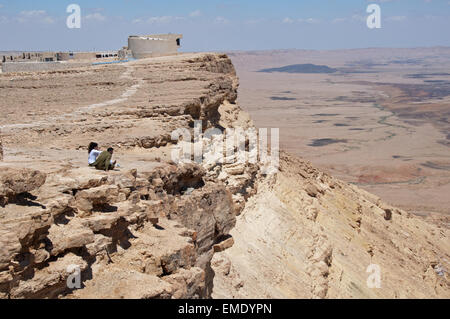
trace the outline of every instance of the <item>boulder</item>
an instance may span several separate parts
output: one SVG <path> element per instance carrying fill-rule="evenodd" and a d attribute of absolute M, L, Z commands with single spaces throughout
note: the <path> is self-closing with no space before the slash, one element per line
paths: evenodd
<path fill-rule="evenodd" d="M 193 267 L 188 270 L 186 269 L 181 269 L 174 274 L 167 276 L 163 277 L 163 280 L 171 284 L 172 286 L 173 294 L 172 298 L 177 299 L 198 299 L 204 297 L 205 283 L 205 272 L 201 269 L 197 267 Z"/>
<path fill-rule="evenodd" d="M 15 263 L 15 259 L 23 250 L 23 249 L 36 244 L 44 238 L 53 221 L 50 213 L 40 208 L 33 207 L 28 209 L 21 207 L 21 209 L 8 212 L 7 214 L 1 215 L 2 219 L 0 223 L 0 271 Z"/>
<path fill-rule="evenodd" d="M 44 184 L 46 180 L 46 174 L 42 172 L 36 170 L 24 168 L 14 168 L 6 167 L 1 169 L 0 174 L 0 198 L 8 199 L 20 194 L 32 191 L 38 188 Z"/>
<path fill-rule="evenodd" d="M 114 213 L 110 214 L 97 214 L 97 215 L 82 219 L 81 223 L 85 226 L 89 228 L 94 232 L 98 232 L 102 230 L 110 230 L 117 222 L 121 217 L 118 213 Z"/>
<path fill-rule="evenodd" d="M 137 170 L 135 169 L 129 171 L 122 175 L 117 176 L 114 180 L 114 184 L 116 184 L 120 189 L 125 188 L 131 188 L 135 187 L 136 183 Z"/>
<path fill-rule="evenodd" d="M 96 209 L 100 210 L 105 207 L 117 201 L 119 193 L 118 187 L 115 185 L 104 185 L 92 188 L 80 191 L 76 193 L 74 201 L 71 206 L 83 215 L 88 215 Z"/>
<path fill-rule="evenodd" d="M 0 230 L 0 271 L 7 268 L 13 258 L 19 253 L 21 249 L 21 245 L 15 234 L 11 232 L 4 230 Z M 2 283 L 0 280 L 0 284 Z"/>
<path fill-rule="evenodd" d="M 317 197 L 321 192 L 321 191 L 318 186 L 312 183 L 308 183 L 305 188 L 306 193 L 311 197 Z"/>
<path fill-rule="evenodd" d="M 111 237 L 107 237 L 103 235 L 99 234 L 95 234 L 94 237 L 94 242 L 85 246 L 87 250 L 90 255 L 95 255 L 104 250 L 106 250 L 109 245 L 112 245 L 112 239 Z"/>
<path fill-rule="evenodd" d="M 83 289 L 75 291 L 73 297 L 85 299 L 149 299 L 153 298 L 164 299 L 169 299 L 172 295 L 172 286 L 155 275 L 144 274 L 133 270 L 127 270 L 114 267 L 111 267 L 99 273 L 93 280 L 86 282 Z"/>
<path fill-rule="evenodd" d="M 214 252 L 220 252 L 224 251 L 229 248 L 231 248 L 234 244 L 234 239 L 231 237 L 213 246 L 214 250 Z"/>
<path fill-rule="evenodd" d="M 66 225 L 60 226 L 55 224 L 50 227 L 49 231 L 48 238 L 51 242 L 51 249 L 50 251 L 51 255 L 56 256 L 62 253 L 67 249 L 84 247 L 86 245 L 94 242 L 94 234 L 92 230 L 85 226 L 83 224 L 79 219 L 73 219 Z"/>
<path fill-rule="evenodd" d="M 18 286 L 11 288 L 11 298 L 17 299 L 18 298 L 55 298 L 58 294 L 68 290 L 66 282 L 69 276 L 73 273 L 73 269 L 78 268 L 80 272 L 86 269 L 88 265 L 82 258 L 71 253 L 53 262 L 49 263 L 49 266 L 35 272 L 34 276 L 29 280 L 19 282 Z"/>

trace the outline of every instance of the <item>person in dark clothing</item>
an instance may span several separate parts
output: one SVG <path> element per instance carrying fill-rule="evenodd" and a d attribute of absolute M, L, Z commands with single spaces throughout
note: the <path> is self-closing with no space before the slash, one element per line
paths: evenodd
<path fill-rule="evenodd" d="M 92 164 L 96 169 L 101 170 L 106 170 L 104 171 L 112 170 L 114 169 L 116 162 L 117 161 L 111 162 L 112 156 L 114 151 L 113 148 L 108 148 L 108 150 L 103 152 L 97 157 L 96 161 Z"/>

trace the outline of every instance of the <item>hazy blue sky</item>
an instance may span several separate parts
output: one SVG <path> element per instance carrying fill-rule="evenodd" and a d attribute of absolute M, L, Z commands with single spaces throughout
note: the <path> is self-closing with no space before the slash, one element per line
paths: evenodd
<path fill-rule="evenodd" d="M 450 0 L 279 0 L 275 1 L 261 0 L 169 0 L 163 1 L 129 0 L 68 0 L 23 0 L 19 1 L 0 0 L 0 50 L 71 50 L 116 49 L 126 44 L 127 36 L 131 34 L 174 33 L 184 33 L 183 51 L 232 50 L 277 49 L 291 48 L 306 49 L 321 49 L 383 47 L 450 46 Z M 66 24 L 66 7 L 72 3 L 80 4 L 82 11 L 82 29 L 67 29 Z M 366 8 L 371 2 L 381 5 L 382 29 L 368 29 L 366 25 Z"/>

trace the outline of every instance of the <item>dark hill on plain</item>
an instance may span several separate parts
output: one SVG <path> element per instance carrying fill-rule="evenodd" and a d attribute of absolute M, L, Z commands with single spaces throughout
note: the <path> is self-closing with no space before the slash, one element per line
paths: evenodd
<path fill-rule="evenodd" d="M 338 71 L 337 69 L 334 69 L 324 65 L 304 64 L 293 64 L 295 65 L 290 65 L 278 68 L 271 68 L 259 70 L 258 72 L 273 73 L 273 72 L 296 73 L 334 73 Z"/>

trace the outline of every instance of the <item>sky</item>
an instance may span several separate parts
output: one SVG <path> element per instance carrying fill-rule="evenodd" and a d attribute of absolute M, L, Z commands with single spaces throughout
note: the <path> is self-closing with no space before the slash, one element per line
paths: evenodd
<path fill-rule="evenodd" d="M 182 52 L 204 51 L 259 50 L 284 49 L 341 49 L 379 47 L 415 47 L 450 46 L 450 0 L 261 0 L 100 0 L 23 0 L 19 1 L 0 0 L 0 51 L 42 51 L 47 50 L 58 51 L 113 50 L 126 46 L 128 36 L 161 33 L 183 33 Z M 366 8 L 374 2 L 381 7 L 381 29 L 369 29 L 366 22 L 368 15 Z M 78 4 L 81 9 L 81 29 L 69 29 L 65 23 L 69 14 L 66 10 L 69 4 Z"/>

